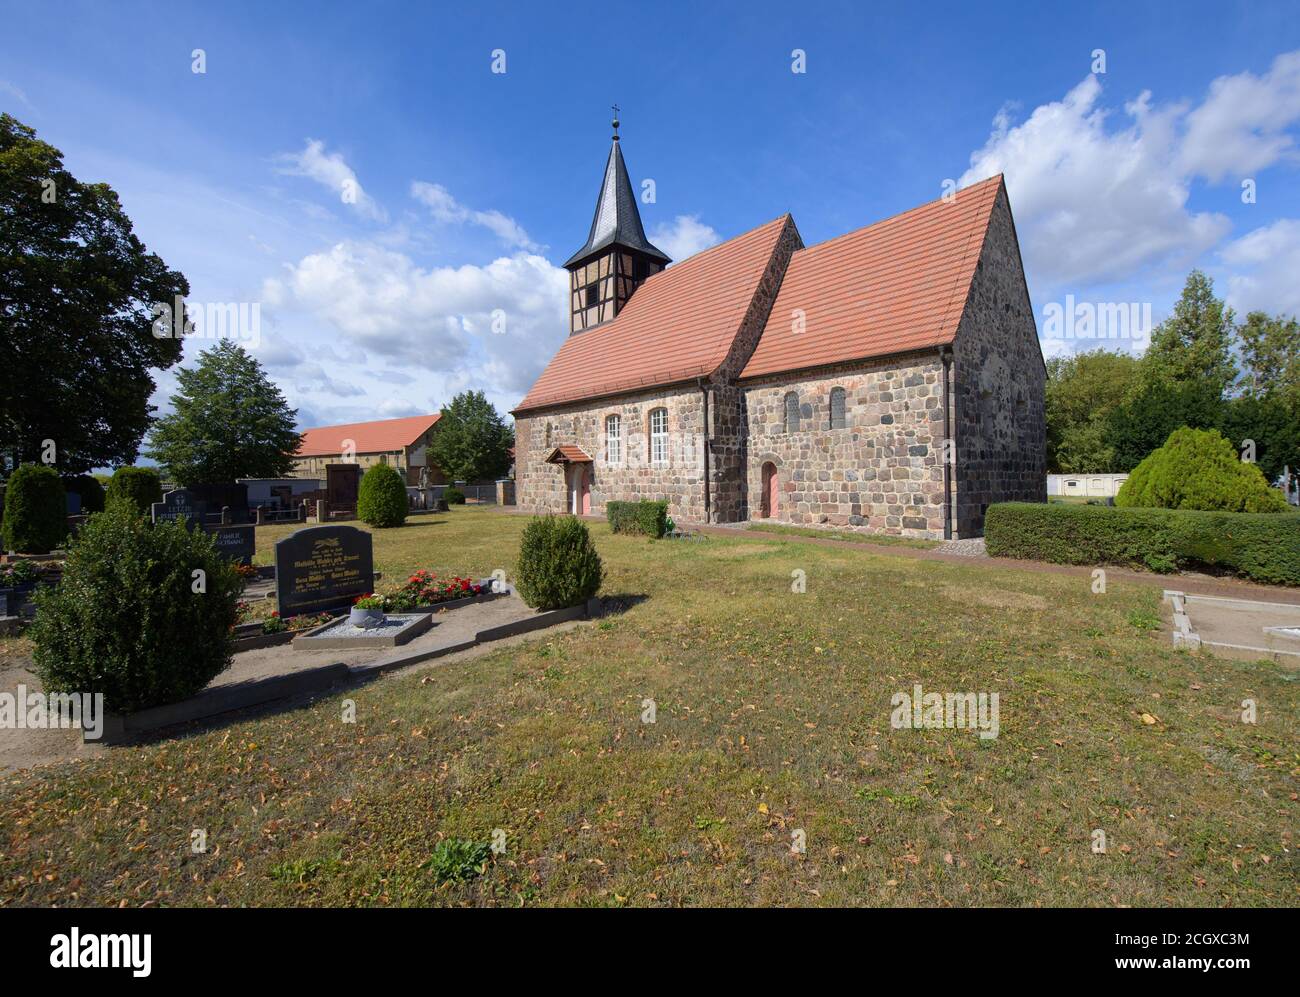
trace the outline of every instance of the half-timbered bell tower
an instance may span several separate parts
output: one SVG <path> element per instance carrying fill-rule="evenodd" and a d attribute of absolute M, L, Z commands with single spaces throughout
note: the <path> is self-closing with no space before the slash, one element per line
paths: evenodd
<path fill-rule="evenodd" d="M 570 273 L 570 334 L 576 334 L 614 318 L 622 309 L 639 285 L 651 275 L 663 269 L 671 260 L 647 240 L 638 211 L 637 203 L 620 148 L 616 104 L 612 144 L 588 239 L 585 245 L 566 262 L 565 267 Z"/>

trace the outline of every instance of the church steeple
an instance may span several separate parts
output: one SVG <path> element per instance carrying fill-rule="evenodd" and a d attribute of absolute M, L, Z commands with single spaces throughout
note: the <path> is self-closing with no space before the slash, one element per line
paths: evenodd
<path fill-rule="evenodd" d="M 663 269 L 672 260 L 646 239 L 633 190 L 621 150 L 618 132 L 619 122 L 615 105 L 612 144 L 587 241 L 565 264 L 571 275 L 571 334 L 585 330 L 615 317 L 639 285 L 651 275 Z"/>

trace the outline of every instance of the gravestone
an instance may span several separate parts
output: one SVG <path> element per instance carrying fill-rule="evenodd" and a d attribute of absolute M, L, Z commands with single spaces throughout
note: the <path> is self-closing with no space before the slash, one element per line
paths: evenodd
<path fill-rule="evenodd" d="M 349 607 L 356 598 L 373 592 L 374 581 L 372 538 L 370 533 L 350 526 L 322 525 L 299 530 L 275 544 L 276 592 L 280 617 L 286 617 Z"/>
<path fill-rule="evenodd" d="M 162 502 L 151 504 L 152 523 L 183 521 L 190 529 L 195 524 L 202 524 L 206 507 L 200 503 L 196 503 L 190 490 L 181 488 L 172 490 L 164 494 Z"/>
<path fill-rule="evenodd" d="M 227 558 L 243 565 L 251 565 L 255 549 L 255 527 L 249 523 L 239 525 L 207 525 L 204 529 L 212 535 L 218 552 Z"/>
<path fill-rule="evenodd" d="M 345 512 L 352 515 L 356 514 L 361 468 L 356 464 L 327 464 L 326 469 L 326 489 L 327 513 L 331 515 L 337 512 Z"/>
<path fill-rule="evenodd" d="M 193 503 L 203 507 L 205 514 L 214 519 L 219 517 L 223 508 L 228 509 L 231 524 L 244 524 L 250 522 L 250 515 L 248 497 L 248 487 L 246 483 L 219 483 L 217 484 L 195 484 L 188 487 Z"/>

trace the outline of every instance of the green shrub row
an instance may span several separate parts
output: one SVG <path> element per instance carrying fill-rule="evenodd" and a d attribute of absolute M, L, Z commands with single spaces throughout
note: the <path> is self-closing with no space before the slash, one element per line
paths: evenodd
<path fill-rule="evenodd" d="M 446 487 L 442 494 L 442 498 L 449 506 L 454 505 L 466 504 L 466 496 L 462 491 L 454 487 Z"/>
<path fill-rule="evenodd" d="M 151 512 L 151 505 L 162 501 L 162 492 L 160 476 L 156 468 L 127 466 L 119 468 L 114 472 L 106 490 L 105 501 L 105 510 L 122 503 L 141 516 L 149 516 Z"/>
<path fill-rule="evenodd" d="M 623 501 L 610 501 L 606 503 L 606 515 L 613 533 L 643 534 L 659 539 L 667 532 L 668 514 L 668 502 L 664 500 L 627 502 Z"/>
<path fill-rule="evenodd" d="M 1257 582 L 1300 586 L 1300 513 L 1242 513 L 1144 508 L 1125 508 L 1084 505 L 1001 503 L 990 506 L 985 519 L 985 544 L 990 555 L 1071 564 L 1113 564 L 1169 573 L 1189 566 L 1228 569 Z"/>

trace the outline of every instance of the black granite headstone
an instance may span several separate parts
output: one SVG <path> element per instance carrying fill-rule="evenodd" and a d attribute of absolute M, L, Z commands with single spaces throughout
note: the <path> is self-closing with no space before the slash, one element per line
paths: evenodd
<path fill-rule="evenodd" d="M 255 525 L 216 525 L 210 524 L 205 527 L 206 531 L 213 535 L 217 551 L 229 559 L 244 565 L 251 565 L 255 549 Z"/>
<path fill-rule="evenodd" d="M 374 584 L 372 536 L 369 532 L 345 525 L 323 525 L 299 530 L 275 544 L 276 588 L 279 614 L 283 617 L 349 607 L 358 596 L 372 593 Z"/>
<path fill-rule="evenodd" d="M 203 522 L 205 508 L 203 504 L 196 502 L 188 489 L 175 489 L 164 494 L 162 502 L 151 504 L 152 523 L 183 521 L 190 527 Z"/>
<path fill-rule="evenodd" d="M 247 483 L 228 483 L 226 484 L 196 484 L 188 487 L 192 503 L 203 506 L 208 517 L 205 521 L 216 521 L 224 508 L 228 509 L 231 524 L 242 524 L 250 521 Z"/>

